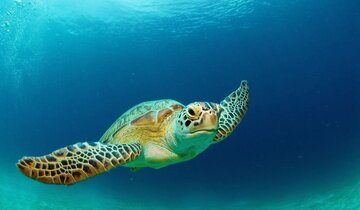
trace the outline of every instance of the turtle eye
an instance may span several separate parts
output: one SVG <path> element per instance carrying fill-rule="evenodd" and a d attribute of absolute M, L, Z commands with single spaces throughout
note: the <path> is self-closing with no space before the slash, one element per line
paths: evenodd
<path fill-rule="evenodd" d="M 193 116 L 195 116 L 195 113 L 193 109 L 189 108 L 188 111 L 189 114 Z"/>

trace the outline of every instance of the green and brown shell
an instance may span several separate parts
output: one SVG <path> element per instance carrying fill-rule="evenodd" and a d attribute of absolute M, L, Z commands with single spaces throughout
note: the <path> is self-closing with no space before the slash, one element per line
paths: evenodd
<path fill-rule="evenodd" d="M 170 126 L 168 122 L 169 122 L 170 118 L 174 116 L 174 114 L 180 112 L 184 106 L 180 103 L 174 100 L 166 99 L 164 100 L 160 100 L 144 102 L 135 106 L 119 117 L 110 127 L 101 138 L 100 142 L 108 144 L 122 144 L 131 142 L 135 140 L 143 144 L 150 140 L 153 141 L 161 141 L 161 138 L 165 136 L 166 130 Z"/>

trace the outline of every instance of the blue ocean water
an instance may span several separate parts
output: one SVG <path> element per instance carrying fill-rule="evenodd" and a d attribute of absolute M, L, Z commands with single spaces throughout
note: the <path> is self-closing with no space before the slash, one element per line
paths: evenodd
<path fill-rule="evenodd" d="M 360 147 L 360 9 L 357 1 L 309 0 L 282 1 L 278 0 L 228 0 L 208 1 L 122 0 L 88 1 L 2 0 L 0 4 L 0 136 L 1 146 L 0 209 L 271 209 L 359 209 Z M 97 141 L 114 120 L 129 108 L 143 101 L 170 98 L 186 104 L 200 100 L 218 102 L 237 87 L 242 79 L 248 79 L 251 89 L 251 101 L 249 111 L 241 124 L 227 140 L 211 147 L 193 160 L 157 170 L 144 168 L 136 174 L 122 167 L 70 187 L 45 185 L 24 177 L 14 165 L 23 155 L 44 155 L 58 148 L 81 141 Z"/>

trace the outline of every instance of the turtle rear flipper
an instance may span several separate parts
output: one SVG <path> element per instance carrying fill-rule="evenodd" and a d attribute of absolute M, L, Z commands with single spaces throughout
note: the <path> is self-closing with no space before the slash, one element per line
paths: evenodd
<path fill-rule="evenodd" d="M 214 140 L 214 143 L 218 142 L 224 139 L 232 133 L 233 131 L 241 121 L 246 113 L 248 109 L 249 101 L 249 87 L 247 81 L 243 80 L 240 85 L 240 87 L 229 95 L 222 101 L 221 100 L 220 106 L 221 110 L 219 118 L 219 128 Z"/>
<path fill-rule="evenodd" d="M 55 151 L 48 155 L 37 157 L 24 157 L 17 162 L 17 167 L 27 176 L 42 182 L 52 184 L 59 184 L 70 185 L 94 176 L 131 161 L 137 158 L 141 152 L 141 147 L 139 143 L 123 144 L 105 144 L 98 142 L 91 143 L 86 142 L 82 143 L 79 143 L 62 148 Z"/>

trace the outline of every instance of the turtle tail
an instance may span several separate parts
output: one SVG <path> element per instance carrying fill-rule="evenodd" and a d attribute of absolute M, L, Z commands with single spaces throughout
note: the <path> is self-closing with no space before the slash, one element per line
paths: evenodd
<path fill-rule="evenodd" d="M 113 168 L 124 164 L 137 158 L 141 152 L 141 147 L 139 143 L 123 144 L 105 144 L 98 142 L 91 143 L 85 142 L 83 143 L 79 143 L 62 148 L 55 151 L 48 155 L 37 157 L 24 157 L 18 161 L 17 166 L 26 176 L 44 183 L 70 185 L 94 176 L 101 173 L 108 171 Z"/>
<path fill-rule="evenodd" d="M 221 110 L 219 118 L 219 126 L 218 131 L 215 137 L 214 142 L 218 142 L 224 139 L 232 133 L 233 131 L 241 121 L 246 113 L 248 109 L 249 103 L 249 87 L 247 81 L 243 80 L 240 85 L 240 87 L 229 95 L 222 101 L 221 100 L 220 106 Z"/>

